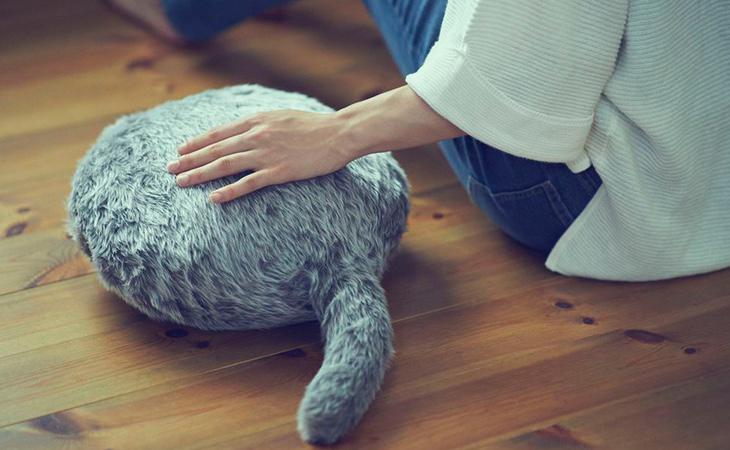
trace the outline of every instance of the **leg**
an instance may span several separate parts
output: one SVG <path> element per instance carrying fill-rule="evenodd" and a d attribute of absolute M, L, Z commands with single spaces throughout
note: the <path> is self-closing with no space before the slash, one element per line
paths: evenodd
<path fill-rule="evenodd" d="M 481 208 L 504 232 L 525 245 L 546 252 L 552 248 L 559 238 L 586 205 L 602 182 L 593 168 L 575 175 L 564 164 L 539 162 L 517 157 L 494 148 L 469 136 L 440 142 L 442 152 L 475 204 Z M 438 36 L 447 0 L 364 0 L 402 74 L 412 73 L 422 65 L 428 52 Z"/>
<path fill-rule="evenodd" d="M 275 6 L 285 3 L 289 0 L 161 0 L 167 16 L 174 28 L 187 40 L 191 42 L 197 42 L 205 40 L 246 19 Z"/>
<path fill-rule="evenodd" d="M 365 4 L 378 27 L 400 71 L 404 75 L 414 72 L 421 66 L 429 50 L 438 37 L 439 30 L 446 6 L 447 0 L 364 0 Z"/>
<path fill-rule="evenodd" d="M 137 25 L 172 43 L 180 44 L 204 41 L 234 25 L 269 8 L 285 3 L 288 0 L 104 0 L 110 7 Z"/>

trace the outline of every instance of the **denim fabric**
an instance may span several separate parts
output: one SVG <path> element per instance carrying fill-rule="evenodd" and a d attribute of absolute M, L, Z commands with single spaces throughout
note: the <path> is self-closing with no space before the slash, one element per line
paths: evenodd
<path fill-rule="evenodd" d="M 439 142 L 442 152 L 473 202 L 508 235 L 527 246 L 548 253 L 563 233 L 589 202 L 601 184 L 601 179 L 592 167 L 578 174 L 572 173 L 565 164 L 539 162 L 514 156 L 494 148 L 469 136 Z M 438 36 L 447 0 L 364 0 L 366 5 L 379 29 L 400 71 L 404 76 L 418 70 Z M 163 0 L 166 10 L 174 26 L 185 36 L 192 40 L 205 39 L 234 24 L 265 9 L 285 2 L 285 0 L 258 0 L 252 1 L 222 0 Z"/>
<path fill-rule="evenodd" d="M 175 30 L 190 42 L 199 42 L 208 39 L 230 27 L 244 20 L 268 9 L 287 2 L 287 0 L 162 0 L 162 4 L 166 14 Z"/>

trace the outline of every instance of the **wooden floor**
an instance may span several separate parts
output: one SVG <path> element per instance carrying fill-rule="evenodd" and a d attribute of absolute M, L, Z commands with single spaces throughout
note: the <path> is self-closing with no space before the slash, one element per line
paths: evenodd
<path fill-rule="evenodd" d="M 159 44 L 104 9 L 96 0 L 0 2 L 0 448 L 184 449 L 191 448 L 301 448 L 295 429 L 295 411 L 304 388 L 322 362 L 317 327 L 311 324 L 264 332 L 209 333 L 151 322 L 102 289 L 87 260 L 63 232 L 64 202 L 75 165 L 104 125 L 122 114 L 211 87 L 250 81 L 311 94 L 337 108 L 402 83 L 378 34 L 361 5 L 355 0 L 308 0 L 237 28 L 206 47 L 182 50 Z M 545 270 L 539 256 L 509 241 L 471 204 L 435 147 L 398 154 L 412 181 L 413 205 L 409 231 L 385 281 L 396 333 L 397 358 L 382 391 L 359 427 L 340 444 L 343 449 L 531 449 L 535 448 L 668 449 L 730 449 L 730 271 L 659 283 L 632 284 L 597 282 L 560 277 Z"/>

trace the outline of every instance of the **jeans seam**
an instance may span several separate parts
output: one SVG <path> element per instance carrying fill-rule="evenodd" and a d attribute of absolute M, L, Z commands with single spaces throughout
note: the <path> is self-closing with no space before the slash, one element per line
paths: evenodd
<path fill-rule="evenodd" d="M 588 193 L 593 193 L 597 190 L 598 186 L 589 173 L 590 168 L 589 170 L 576 174 L 579 182 L 584 188 Z"/>
<path fill-rule="evenodd" d="M 552 182 L 548 179 L 542 185 L 552 209 L 556 214 L 564 226 L 569 226 L 575 219 L 565 204 L 562 198 Z M 546 185 L 551 188 L 547 190 Z"/>
<path fill-rule="evenodd" d="M 488 191 L 494 200 L 496 205 L 504 212 L 501 208 L 498 201 L 500 197 L 504 198 L 508 197 L 517 200 L 528 198 L 534 195 L 532 191 L 539 187 L 544 192 L 552 210 L 563 225 L 567 226 L 575 219 L 563 201 L 553 183 L 549 179 L 540 183 L 519 191 L 506 192 L 502 193 L 494 193 Z"/>
<path fill-rule="evenodd" d="M 467 181 L 467 189 L 472 203 L 477 204 L 476 200 L 473 197 L 473 185 L 481 185 L 486 193 L 492 198 L 494 204 L 500 212 L 506 216 L 506 211 L 502 208 L 500 200 L 504 201 L 504 199 L 519 200 L 534 196 L 534 189 L 541 188 L 551 208 L 555 215 L 564 227 L 568 227 L 575 219 L 563 201 L 559 193 L 552 182 L 548 179 L 542 182 L 527 188 L 516 191 L 509 191 L 498 193 L 494 193 L 485 185 L 477 180 L 474 176 L 470 174 Z"/>
<path fill-rule="evenodd" d="M 476 138 L 470 137 L 466 139 L 470 141 L 471 152 L 474 154 L 472 156 L 476 158 L 477 162 L 475 169 L 478 169 L 479 175 L 482 179 L 486 180 L 486 174 L 484 168 L 485 166 L 482 151 L 488 150 L 478 144 L 481 144 Z"/>

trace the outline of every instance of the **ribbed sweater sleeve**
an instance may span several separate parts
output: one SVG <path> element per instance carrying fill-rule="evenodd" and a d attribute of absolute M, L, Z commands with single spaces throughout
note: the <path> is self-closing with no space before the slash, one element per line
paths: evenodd
<path fill-rule="evenodd" d="M 415 72 L 406 76 L 406 83 L 437 112 L 469 135 L 494 147 L 517 156 L 547 162 L 565 162 L 575 173 L 591 166 L 583 147 L 593 122 L 594 110 L 606 83 L 613 71 L 625 24 L 629 0 L 449 0 L 438 39 L 429 52 L 423 65 Z"/>

